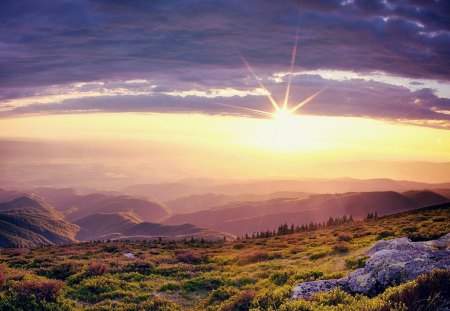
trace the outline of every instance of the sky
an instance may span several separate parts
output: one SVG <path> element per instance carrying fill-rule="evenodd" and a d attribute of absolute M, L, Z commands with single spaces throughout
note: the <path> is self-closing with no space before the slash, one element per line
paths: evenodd
<path fill-rule="evenodd" d="M 307 173 L 297 163 L 335 163 L 345 161 L 450 162 L 450 2 L 433 0 L 331 1 L 310 0 L 254 1 L 139 1 L 107 1 L 97 0 L 35 1 L 5 0 L 0 3 L 0 145 L 6 154 L 12 154 L 10 141 L 43 143 L 33 148 L 49 148 L 55 153 L 41 158 L 41 162 L 72 161 L 79 155 L 50 148 L 48 144 L 104 142 L 113 154 L 111 145 L 120 145 L 129 163 L 144 158 L 134 143 L 139 140 L 152 150 L 153 171 L 157 166 L 160 179 L 218 175 L 252 177 L 263 177 L 268 165 L 273 167 L 271 174 L 287 176 L 326 176 L 327 172 L 318 168 Z M 273 116 L 275 102 L 293 107 L 309 98 L 313 99 L 296 111 L 294 116 L 280 120 Z M 19 147 L 9 159 L 20 158 L 35 160 L 31 153 L 22 154 Z M 95 163 L 92 151 L 84 161 Z M 232 157 L 234 165 L 224 165 Z M 178 155 L 173 159 L 164 154 Z"/>

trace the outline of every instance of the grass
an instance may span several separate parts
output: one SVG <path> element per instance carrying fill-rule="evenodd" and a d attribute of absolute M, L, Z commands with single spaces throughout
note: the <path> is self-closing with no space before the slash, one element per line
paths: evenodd
<path fill-rule="evenodd" d="M 364 251 L 378 240 L 407 236 L 419 241 L 438 237 L 450 232 L 450 213 L 448 208 L 441 207 L 421 210 L 340 225 L 315 231 L 263 238 L 218 243 L 182 242 L 127 242 L 85 243 L 63 246 L 49 246 L 27 250 L 21 249 L 4 249 L 0 251 L 0 310 L 219 310 L 430 310 L 443 303 L 444 297 L 448 297 L 448 271 L 438 271 L 403 285 L 389 289 L 381 295 L 371 298 L 359 295 L 351 296 L 339 290 L 317 295 L 308 301 L 289 301 L 291 290 L 298 282 L 341 277 L 365 264 Z M 122 254 L 132 252 L 137 259 L 128 259 Z"/>

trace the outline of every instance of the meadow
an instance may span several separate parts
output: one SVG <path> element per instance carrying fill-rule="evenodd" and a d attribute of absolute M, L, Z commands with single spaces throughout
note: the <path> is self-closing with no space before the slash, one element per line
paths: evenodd
<path fill-rule="evenodd" d="M 394 215 L 351 222 L 306 232 L 289 233 L 281 235 L 218 242 L 192 241 L 108 241 L 56 246 L 47 246 L 30 249 L 1 249 L 0 254 L 0 310 L 219 310 L 419 310 L 431 310 L 442 302 L 443 297 L 448 296 L 450 275 L 448 271 L 438 270 L 408 283 L 389 289 L 376 297 L 352 296 L 338 289 L 331 292 L 313 296 L 310 300 L 290 301 L 291 290 L 298 282 L 343 277 L 355 269 L 364 266 L 366 258 L 365 251 L 378 240 L 407 236 L 416 241 L 433 239 L 450 232 L 450 212 L 448 205 L 412 211 Z"/>

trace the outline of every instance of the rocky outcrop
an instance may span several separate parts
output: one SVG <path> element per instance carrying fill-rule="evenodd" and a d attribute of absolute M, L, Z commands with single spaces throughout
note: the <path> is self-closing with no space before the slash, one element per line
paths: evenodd
<path fill-rule="evenodd" d="M 358 269 L 354 271 L 348 276 L 341 279 L 323 280 L 301 283 L 294 287 L 291 299 L 308 298 L 315 293 L 328 291 L 340 286 L 343 290 L 353 294 L 360 293 L 371 296 L 383 292 L 387 287 L 395 286 L 414 279 L 420 275 L 428 273 L 435 269 L 450 269 L 450 233 L 436 240 L 424 242 L 413 242 L 407 238 L 401 238 L 385 241 L 379 241 L 373 247 L 368 250 L 366 254 L 370 256 L 366 263 L 364 268 Z"/>

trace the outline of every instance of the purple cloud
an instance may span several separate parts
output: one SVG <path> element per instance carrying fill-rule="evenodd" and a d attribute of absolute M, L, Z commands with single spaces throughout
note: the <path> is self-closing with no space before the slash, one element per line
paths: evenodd
<path fill-rule="evenodd" d="M 245 57 L 263 78 L 273 73 L 287 70 L 297 25 L 299 30 L 297 68 L 310 70 L 323 69 L 347 70 L 362 72 L 382 71 L 393 75 L 418 79 L 449 81 L 450 63 L 450 5 L 448 1 L 362 1 L 293 1 L 177 1 L 104 1 L 100 0 L 34 1 L 7 0 L 0 3 L 0 92 L 1 108 L 9 107 L 9 99 L 29 97 L 63 88 L 75 82 L 106 81 L 105 89 L 117 87 L 127 79 L 144 79 L 156 86 L 151 89 L 152 95 L 104 97 L 68 99 L 61 102 L 19 107 L 2 115 L 43 111 L 71 111 L 97 109 L 104 111 L 198 111 L 208 113 L 218 113 L 222 111 L 211 99 L 195 97 L 178 98 L 164 93 L 180 90 L 208 90 L 212 88 L 231 88 L 242 90 L 258 87 L 250 77 L 234 47 Z M 448 115 L 440 112 L 450 110 L 448 99 L 437 97 L 431 90 L 412 92 L 408 89 L 375 82 L 350 81 L 346 82 L 327 81 L 309 76 L 298 76 L 295 82 L 302 92 L 293 92 L 292 99 L 299 100 L 326 84 L 330 87 L 315 103 L 304 108 L 305 113 L 331 115 L 368 116 L 387 119 L 448 120 Z M 221 99 L 224 103 L 245 105 L 256 108 L 267 104 L 264 96 L 249 96 L 244 98 L 230 97 Z M 272 83 L 270 87 L 275 96 L 282 96 L 284 85 Z M 125 87 L 134 91 L 147 86 L 130 84 Z M 85 85 L 83 91 L 98 87 Z"/>

